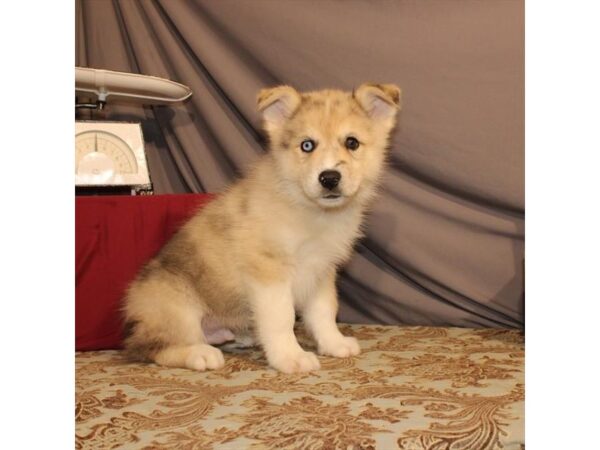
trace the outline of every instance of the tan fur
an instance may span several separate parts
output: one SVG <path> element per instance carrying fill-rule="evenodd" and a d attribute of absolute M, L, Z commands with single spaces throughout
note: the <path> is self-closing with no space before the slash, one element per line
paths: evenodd
<path fill-rule="evenodd" d="M 320 367 L 317 358 L 299 347 L 293 333 L 294 311 L 300 312 L 317 342 L 320 353 L 338 356 L 358 354 L 359 348 L 355 340 L 342 336 L 335 325 L 337 302 L 335 287 L 335 269 L 349 258 L 354 242 L 359 235 L 362 218 L 380 180 L 390 133 L 394 125 L 401 91 L 393 85 L 364 84 L 352 93 L 333 90 L 299 93 L 287 85 L 261 91 L 258 102 L 270 141 L 270 151 L 250 171 L 246 177 L 233 185 L 193 217 L 140 273 L 127 292 L 124 309 L 127 336 L 124 344 L 130 356 L 165 365 L 203 370 L 223 366 L 223 358 L 219 350 L 209 345 L 205 333 L 208 326 L 224 327 L 242 336 L 253 330 L 273 367 L 286 372 L 312 370 Z M 338 170 L 342 177 L 339 185 L 340 199 L 327 199 L 317 178 L 323 170 Z M 300 151 L 301 142 L 309 137 L 318 144 L 311 154 Z M 343 145 L 347 136 L 358 138 L 361 146 L 353 152 Z"/>

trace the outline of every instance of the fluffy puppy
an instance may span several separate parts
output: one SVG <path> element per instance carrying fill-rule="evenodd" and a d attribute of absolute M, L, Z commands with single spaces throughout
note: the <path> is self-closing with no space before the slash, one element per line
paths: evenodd
<path fill-rule="evenodd" d="M 264 350 L 270 366 L 286 373 L 319 369 L 319 362 L 315 354 L 302 350 L 294 334 L 295 312 L 300 314 L 307 329 L 314 338 L 320 354 L 341 357 L 357 355 L 360 349 L 356 339 L 340 334 L 335 322 L 338 305 L 335 282 L 337 268 L 350 257 L 353 244 L 359 235 L 365 209 L 373 198 L 382 174 L 390 134 L 395 124 L 400 102 L 400 90 L 392 84 L 363 84 L 353 92 L 333 90 L 300 93 L 288 85 L 262 90 L 258 96 L 258 108 L 262 113 L 271 147 L 247 175 L 197 213 L 140 272 L 129 288 L 124 301 L 125 349 L 135 359 L 155 362 L 161 365 L 202 370 L 223 367 L 223 352 L 212 345 L 235 339 L 247 345 L 254 336 Z"/>

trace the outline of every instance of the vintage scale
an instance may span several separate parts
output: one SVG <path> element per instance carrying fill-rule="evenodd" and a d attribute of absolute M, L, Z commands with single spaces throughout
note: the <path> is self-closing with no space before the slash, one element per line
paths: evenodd
<path fill-rule="evenodd" d="M 152 193 L 152 185 L 148 167 L 141 126 L 140 122 L 129 122 L 90 120 L 83 120 L 75 122 L 75 182 L 77 194 L 126 194 L 136 195 Z M 121 102 L 156 105 L 180 102 L 190 97 L 192 93 L 189 87 L 169 80 L 151 76 L 87 68 L 76 67 L 76 95 L 83 95 L 96 101 L 85 103 L 76 103 L 76 108 L 87 108 L 100 111 L 104 109 L 109 99 Z"/>

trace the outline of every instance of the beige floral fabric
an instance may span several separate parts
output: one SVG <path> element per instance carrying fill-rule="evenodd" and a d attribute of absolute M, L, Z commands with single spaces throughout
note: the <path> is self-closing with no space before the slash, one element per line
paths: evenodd
<path fill-rule="evenodd" d="M 363 352 L 358 357 L 343 359 L 320 357 L 322 369 L 314 373 L 285 375 L 268 368 L 263 354 L 257 349 L 234 350 L 225 354 L 226 364 L 221 370 L 202 372 L 127 362 L 118 351 L 83 352 L 76 354 L 76 449 L 187 449 L 191 450 L 226 449 L 360 449 L 451 450 L 524 449 L 524 337 L 517 330 L 341 325 L 342 332 L 359 338 Z M 315 345 L 299 330 L 297 334 L 304 347 L 311 348 Z"/>

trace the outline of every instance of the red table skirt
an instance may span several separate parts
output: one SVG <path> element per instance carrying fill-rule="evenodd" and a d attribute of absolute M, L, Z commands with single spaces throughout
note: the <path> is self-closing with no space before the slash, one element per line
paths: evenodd
<path fill-rule="evenodd" d="M 76 324 L 76 350 L 94 350 L 119 348 L 121 341 L 121 319 L 119 311 L 124 291 L 142 265 L 150 259 L 185 221 L 214 196 L 210 194 L 183 194 L 179 195 L 134 196 L 110 196 L 76 197 L 76 232 L 75 236 L 76 278 L 76 305 L 75 310 Z"/>

